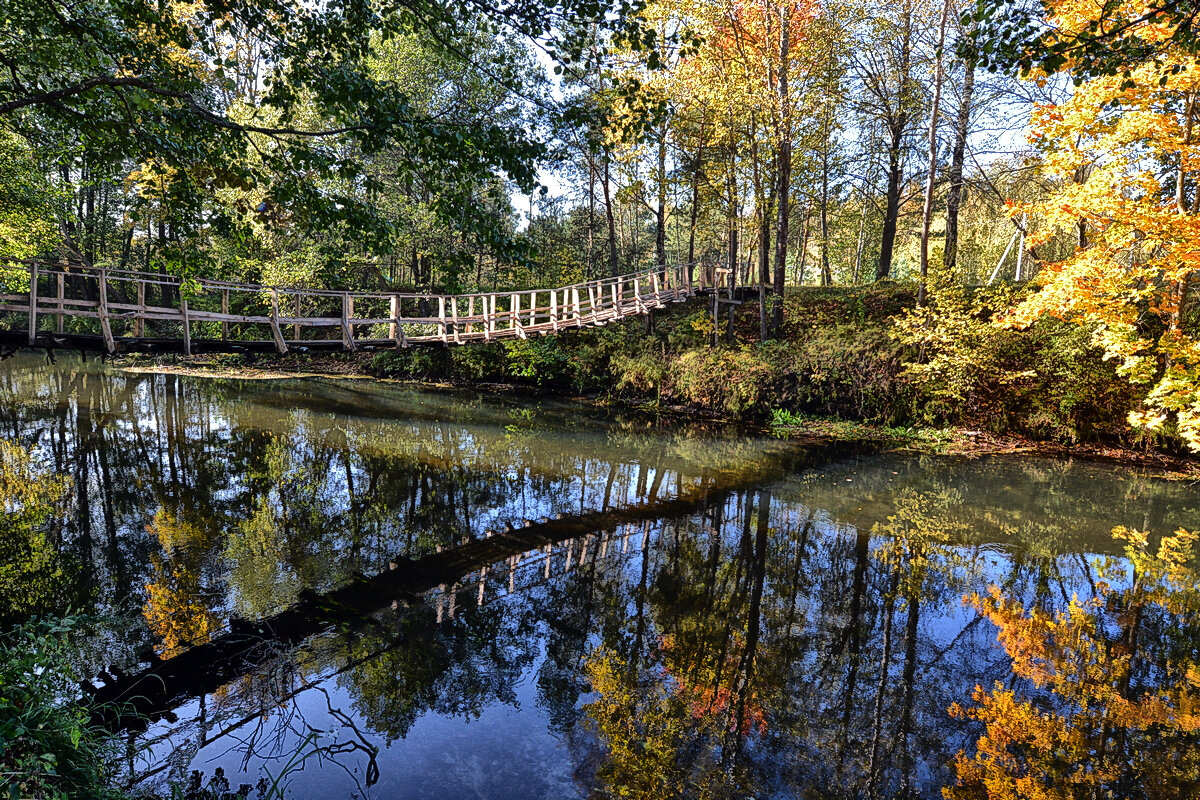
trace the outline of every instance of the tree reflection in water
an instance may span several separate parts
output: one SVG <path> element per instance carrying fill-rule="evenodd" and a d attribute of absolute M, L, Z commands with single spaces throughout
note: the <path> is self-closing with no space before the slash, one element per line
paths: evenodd
<path fill-rule="evenodd" d="M 82 597 L 114 623 L 79 655 L 99 674 L 111 664 L 134 673 L 157 658 L 204 651 L 202 643 L 239 643 L 237 677 L 183 686 L 167 715 L 130 737 L 129 774 L 151 783 L 220 765 L 231 775 L 304 769 L 293 796 L 328 797 L 360 789 L 393 798 L 475 793 L 493 797 L 937 797 L 944 786 L 960 797 L 1044 796 L 1187 797 L 1196 781 L 1197 601 L 1183 536 L 1163 553 L 1157 542 L 1177 526 L 1200 529 L 1200 502 L 1187 486 L 1076 462 L 868 457 L 828 461 L 780 442 L 562 407 L 316 382 L 278 386 L 111 373 L 30 363 L 0 373 L 0 431 L 35 457 L 20 470 L 66 497 L 57 531 L 37 508 L 27 538 L 47 556 L 2 601 L 23 614 L 51 609 L 63 597 Z M 661 502 L 704 490 L 713 500 L 691 512 L 654 515 L 555 541 L 521 541 L 526 522 Z M 404 578 L 387 597 L 354 593 L 358 574 L 415 576 L 439 558 L 462 569 L 429 585 Z M 1115 523 L 1152 533 L 1124 556 L 1107 534 Z M 322 612 L 284 631 L 255 628 L 298 606 Z"/>

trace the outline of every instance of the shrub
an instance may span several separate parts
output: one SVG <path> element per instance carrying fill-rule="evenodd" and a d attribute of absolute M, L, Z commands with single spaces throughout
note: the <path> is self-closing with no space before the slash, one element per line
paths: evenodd
<path fill-rule="evenodd" d="M 920 395 L 913 414 L 921 421 L 979 425 L 998 433 L 1014 432 L 1072 443 L 1102 437 L 1127 438 L 1130 432 L 1126 417 L 1138 400 L 1135 390 L 1117 375 L 1115 367 L 1102 359 L 1100 350 L 1092 344 L 1090 331 L 1070 323 L 1044 317 L 1024 331 L 1005 328 L 993 324 L 993 309 L 1010 307 L 1015 298 L 1011 288 L 971 292 L 958 287 L 943 287 L 932 293 L 930 306 L 908 312 L 898 319 L 893 332 L 898 341 L 912 348 L 904 372 Z"/>
<path fill-rule="evenodd" d="M 92 724 L 88 710 L 76 702 L 79 678 L 70 659 L 69 635 L 82 623 L 77 617 L 58 621 L 32 621 L 0 635 L 0 767 L 12 796 L 59 800 L 117 798 L 122 796 L 108 786 L 116 752 L 107 733 Z"/>
<path fill-rule="evenodd" d="M 444 376 L 447 372 L 449 357 L 445 348 L 419 347 L 412 347 L 403 349 L 389 350 L 376 354 L 371 361 L 371 368 L 376 376 L 394 378 L 434 378 Z"/>
<path fill-rule="evenodd" d="M 508 375 L 507 364 L 507 352 L 500 343 L 473 343 L 451 348 L 449 352 L 451 376 L 458 378 L 495 381 L 507 379 Z"/>
<path fill-rule="evenodd" d="M 568 355 L 559 337 L 539 337 L 530 339 L 509 339 L 504 341 L 504 349 L 507 356 L 507 371 L 513 377 L 528 380 L 538 385 L 569 383 Z"/>

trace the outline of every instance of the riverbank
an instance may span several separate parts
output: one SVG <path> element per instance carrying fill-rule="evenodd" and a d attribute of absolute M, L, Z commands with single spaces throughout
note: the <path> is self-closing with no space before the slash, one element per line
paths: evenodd
<path fill-rule="evenodd" d="M 966 425 L 929 426 L 892 425 L 777 410 L 765 419 L 724 414 L 711 410 L 618 392 L 582 394 L 548 389 L 558 398 L 603 407 L 617 406 L 682 420 L 703 417 L 764 430 L 777 437 L 795 441 L 859 443 L 892 452 L 977 457 L 992 455 L 1021 455 L 1083 459 L 1152 470 L 1172 479 L 1200 480 L 1200 461 L 1194 457 L 1144 446 L 1137 447 L 1108 442 L 1065 442 L 1033 438 L 1013 433 L 998 433 Z M 263 381 L 314 378 L 395 383 L 442 391 L 480 391 L 517 396 L 547 396 L 547 387 L 526 383 L 428 379 L 381 376 L 375 365 L 378 353 L 258 356 L 248 362 L 244 357 L 210 356 L 118 359 L 115 366 L 125 372 L 181 375 L 211 379 Z"/>

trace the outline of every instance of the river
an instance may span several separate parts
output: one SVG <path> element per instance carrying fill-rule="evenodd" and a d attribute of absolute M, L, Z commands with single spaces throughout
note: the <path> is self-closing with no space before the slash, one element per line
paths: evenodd
<path fill-rule="evenodd" d="M 996 628 L 963 598 L 996 587 L 1026 605 L 1057 611 L 1129 571 L 1114 526 L 1147 530 L 1153 541 L 1179 528 L 1200 529 L 1200 489 L 1137 469 L 1075 460 L 882 454 L 857 448 L 795 444 L 756 431 L 551 400 L 338 379 L 239 380 L 124 372 L 75 357 L 23 354 L 0 363 L 0 437 L 31 450 L 41 470 L 69 478 L 70 488 L 53 544 L 64 568 L 45 607 L 5 606 L 29 614 L 71 609 L 92 614 L 78 655 L 100 696 L 130 705 L 137 714 L 109 722 L 123 742 L 122 775 L 132 786 L 157 789 L 194 780 L 272 786 L 295 798 L 551 798 L 596 796 L 935 797 L 954 780 L 953 756 L 973 749 L 983 724 L 947 710 L 971 704 L 974 687 L 1020 686 Z"/>

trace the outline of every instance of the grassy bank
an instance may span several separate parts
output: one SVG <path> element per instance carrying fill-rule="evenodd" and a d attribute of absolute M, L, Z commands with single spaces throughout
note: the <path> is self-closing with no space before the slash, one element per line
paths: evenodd
<path fill-rule="evenodd" d="M 185 362 L 187 367 L 240 376 L 276 372 L 360 375 L 461 385 L 500 385 L 534 391 L 576 395 L 762 423 L 780 432 L 839 431 L 837 423 L 850 423 L 863 435 L 959 447 L 1003 437 L 1053 445 L 1178 454 L 1177 442 L 1169 433 L 1150 438 L 1132 429 L 1126 418 L 1144 399 L 1090 343 L 1089 333 L 1074 325 L 1047 319 L 1024 331 L 998 329 L 985 321 L 989 303 L 998 307 L 1007 298 L 980 293 L 944 295 L 935 314 L 911 315 L 915 297 L 910 287 L 879 285 L 853 288 L 805 288 L 788 292 L 782 335 L 760 342 L 757 304 L 740 305 L 731 339 L 723 318 L 719 345 L 712 346 L 713 324 L 706 304 L 699 300 L 658 312 L 651 332 L 640 319 L 548 337 L 463 346 L 320 356 L 293 354 L 282 357 L 219 356 Z"/>

